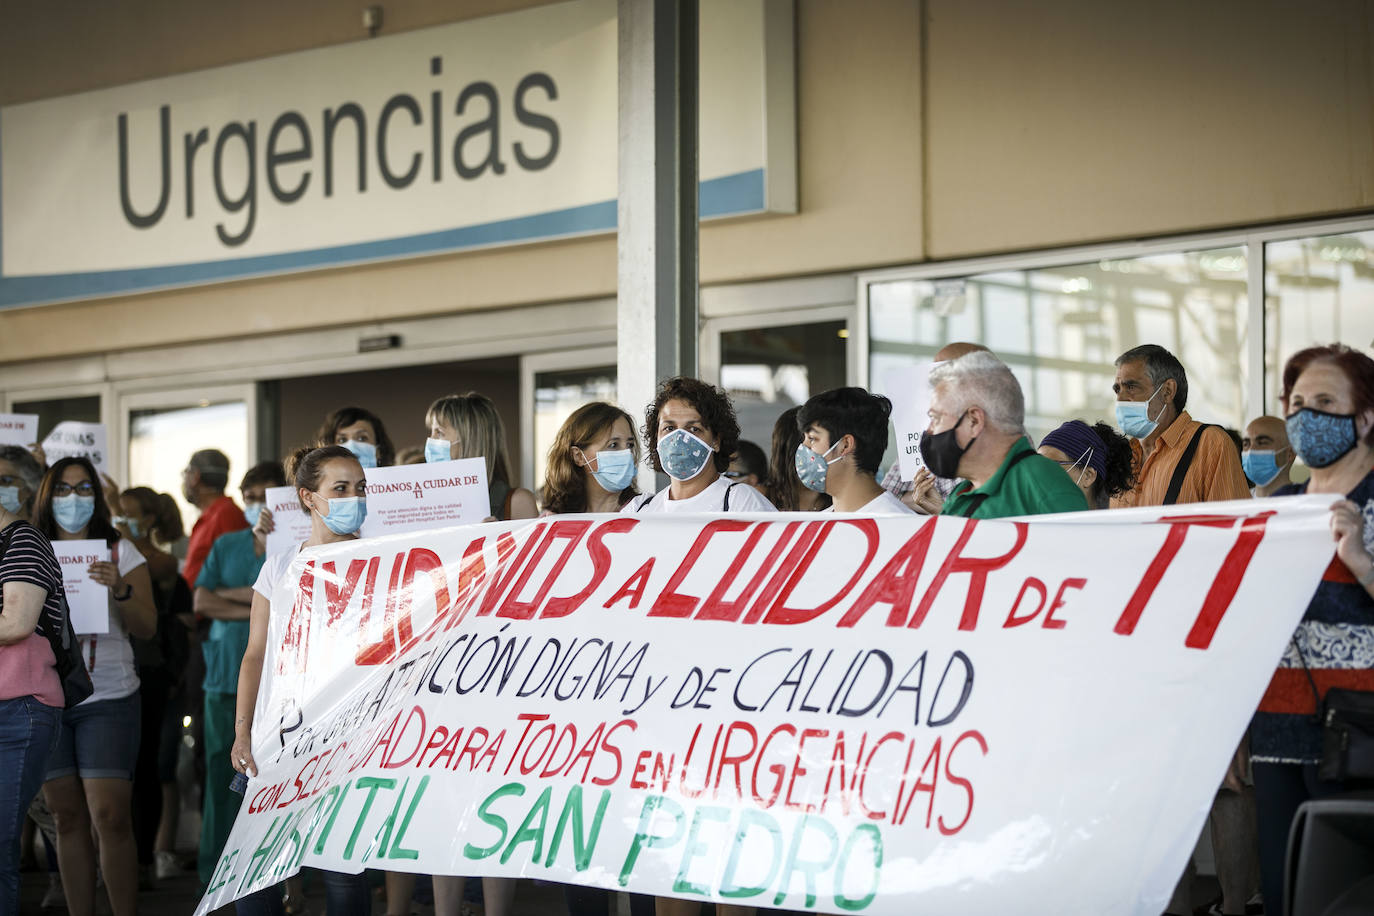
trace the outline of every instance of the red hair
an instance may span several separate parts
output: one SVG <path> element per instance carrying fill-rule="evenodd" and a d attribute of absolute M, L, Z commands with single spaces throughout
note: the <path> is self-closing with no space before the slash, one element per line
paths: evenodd
<path fill-rule="evenodd" d="M 1360 351 L 1340 343 L 1334 343 L 1329 345 L 1306 348 L 1290 357 L 1283 369 L 1281 399 L 1285 414 L 1288 414 L 1289 401 L 1294 385 L 1305 370 L 1315 362 L 1329 362 L 1341 371 L 1350 383 L 1354 410 L 1357 415 L 1374 410 L 1374 359 Z M 1374 447 L 1374 426 L 1365 437 L 1365 443 Z"/>

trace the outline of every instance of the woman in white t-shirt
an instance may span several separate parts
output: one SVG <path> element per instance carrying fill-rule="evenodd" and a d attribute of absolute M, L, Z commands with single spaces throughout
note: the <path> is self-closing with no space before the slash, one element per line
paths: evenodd
<path fill-rule="evenodd" d="M 297 451 L 287 462 L 287 475 L 293 479 L 301 505 L 311 515 L 311 533 L 301 548 L 354 540 L 366 516 L 365 475 L 357 456 L 346 447 L 334 445 Z M 251 745 L 251 734 L 267 643 L 269 619 L 273 613 L 289 614 L 291 607 L 273 608 L 271 595 L 300 550 L 284 550 L 268 557 L 253 588 L 248 644 L 241 664 L 236 705 L 235 740 L 230 753 L 233 770 L 254 779 L 258 772 Z M 364 916 L 371 913 L 370 893 L 365 873 L 354 875 L 324 871 L 327 916 Z M 238 915 L 282 913 L 280 892 L 270 887 L 237 901 Z"/>
<path fill-rule="evenodd" d="M 107 633 L 77 634 L 95 691 L 88 699 L 64 712 L 61 733 L 48 765 L 44 794 L 57 824 L 59 865 L 69 912 L 83 916 L 94 910 L 96 858 L 92 827 L 99 842 L 99 863 L 114 916 L 131 916 L 136 911 L 138 866 L 131 816 L 131 793 L 140 735 L 139 683 L 129 635 L 147 639 L 156 635 L 157 615 L 148 568 L 140 552 L 114 529 L 95 469 L 84 456 L 60 459 L 46 473 L 34 501 L 33 525 L 55 542 L 89 539 L 103 541 L 102 556 L 87 568 L 91 580 L 109 590 Z"/>
<path fill-rule="evenodd" d="M 710 513 L 776 511 L 774 506 L 753 487 L 723 478 L 738 444 L 740 433 L 735 411 L 725 391 L 692 377 L 679 376 L 665 380 L 658 388 L 654 402 L 646 409 L 644 436 L 652 468 L 667 474 L 673 481 L 667 489 L 631 500 L 621 509 L 621 513 L 658 512 Z"/>

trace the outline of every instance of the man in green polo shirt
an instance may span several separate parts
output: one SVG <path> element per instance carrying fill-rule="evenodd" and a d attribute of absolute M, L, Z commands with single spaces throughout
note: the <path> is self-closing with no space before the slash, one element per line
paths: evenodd
<path fill-rule="evenodd" d="M 207 639 L 202 644 L 206 670 L 204 682 L 204 748 L 206 756 L 206 778 L 198 869 L 202 885 L 208 885 L 238 811 L 241 797 L 228 789 L 234 775 L 229 758 L 235 734 L 234 723 L 238 675 L 247 644 L 252 587 L 266 559 L 261 546 L 254 540 L 252 528 L 266 500 L 266 488 L 286 485 L 281 464 L 271 461 L 253 466 L 240 483 L 248 526 L 216 538 L 195 583 L 194 610 L 212 621 Z"/>
<path fill-rule="evenodd" d="M 1087 510 L 1085 496 L 1059 464 L 1036 453 L 1024 430 L 1024 398 L 1019 384 L 1007 366 L 989 352 L 975 351 L 935 367 L 931 372 L 930 424 L 921 442 L 922 459 L 936 477 L 964 478 L 946 501 L 940 514 L 985 519 Z"/>

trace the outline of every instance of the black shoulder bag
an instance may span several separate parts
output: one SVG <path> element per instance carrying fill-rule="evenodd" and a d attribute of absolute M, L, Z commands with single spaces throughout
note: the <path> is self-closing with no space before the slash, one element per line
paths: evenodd
<path fill-rule="evenodd" d="M 1374 692 L 1337 688 L 1329 689 L 1323 701 L 1295 635 L 1292 643 L 1301 661 L 1316 703 L 1317 719 L 1323 730 L 1322 756 L 1318 768 L 1319 780 L 1334 782 L 1374 781 Z"/>
<path fill-rule="evenodd" d="M 81 654 L 80 643 L 74 632 L 64 591 L 59 577 L 58 592 L 62 619 L 60 625 L 54 626 L 45 610 L 40 610 L 39 632 L 48 640 L 54 656 L 56 670 L 62 685 L 66 708 L 72 708 L 90 697 L 95 690 Z M 13 525 L 0 537 L 0 560 L 7 552 L 13 532 Z"/>

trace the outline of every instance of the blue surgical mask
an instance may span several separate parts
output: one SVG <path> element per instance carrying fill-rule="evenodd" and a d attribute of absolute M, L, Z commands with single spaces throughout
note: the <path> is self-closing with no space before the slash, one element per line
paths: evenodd
<path fill-rule="evenodd" d="M 798 477 L 807 488 L 820 493 L 826 492 L 827 467 L 844 456 L 828 461 L 825 459 L 839 443 L 833 445 L 823 453 L 817 453 L 803 443 L 799 443 L 794 456 L 794 464 Z"/>
<path fill-rule="evenodd" d="M 321 514 L 321 518 L 328 529 L 338 535 L 348 535 L 357 532 L 366 518 L 366 500 L 362 497 L 336 497 L 328 500 L 329 510 L 327 515 Z"/>
<path fill-rule="evenodd" d="M 54 497 L 51 502 L 54 519 L 62 529 L 69 533 L 77 533 L 85 528 L 93 516 L 95 496 L 83 496 L 73 493 L 66 496 Z"/>
<path fill-rule="evenodd" d="M 620 493 L 633 481 L 635 471 L 631 450 L 602 450 L 593 457 L 597 467 L 591 471 L 598 485 L 609 493 Z"/>
<path fill-rule="evenodd" d="M 251 502 L 245 504 L 244 512 L 244 516 L 250 527 L 256 526 L 265 505 L 264 503 Z"/>
<path fill-rule="evenodd" d="M 1159 388 L 1146 402 L 1118 401 L 1115 408 L 1118 427 L 1128 436 L 1141 440 L 1150 436 L 1158 426 L 1157 419 L 1149 418 L 1149 406 L 1163 389 Z"/>
<path fill-rule="evenodd" d="M 377 448 L 375 444 L 354 439 L 346 439 L 341 445 L 357 457 L 363 469 L 377 468 Z"/>
<path fill-rule="evenodd" d="M 111 522 L 116 526 L 124 526 L 129 532 L 131 537 L 137 539 L 141 537 L 139 522 L 134 518 L 126 516 L 113 516 Z"/>
<path fill-rule="evenodd" d="M 1355 448 L 1359 439 L 1354 414 L 1335 414 L 1304 407 L 1289 415 L 1285 422 L 1290 442 L 1297 455 L 1309 468 L 1324 468 L 1336 462 Z"/>
<path fill-rule="evenodd" d="M 13 514 L 18 514 L 21 509 L 21 502 L 19 498 L 19 488 L 15 486 L 0 487 L 0 507 Z"/>
<path fill-rule="evenodd" d="M 662 469 L 673 479 L 679 481 L 691 480 L 701 474 L 708 464 L 715 449 L 685 429 L 676 429 L 658 440 L 656 447 Z"/>
<path fill-rule="evenodd" d="M 425 461 L 431 463 L 451 460 L 451 443 L 446 439 L 427 438 L 425 445 Z"/>
<path fill-rule="evenodd" d="M 1277 463 L 1275 450 L 1267 449 L 1256 449 L 1252 448 L 1242 453 L 1242 465 L 1245 475 L 1257 486 L 1262 487 L 1267 485 L 1275 479 L 1281 472 L 1283 468 Z"/>

